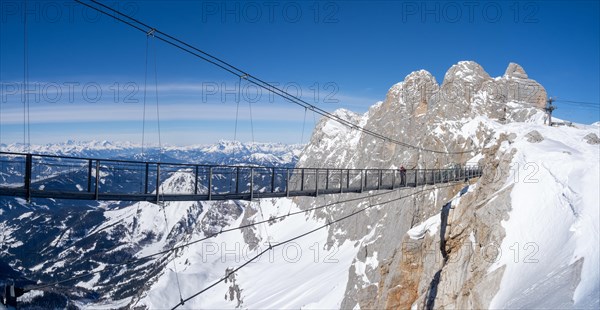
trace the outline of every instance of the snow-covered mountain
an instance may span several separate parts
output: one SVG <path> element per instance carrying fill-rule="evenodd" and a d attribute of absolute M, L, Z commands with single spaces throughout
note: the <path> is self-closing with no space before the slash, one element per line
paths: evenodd
<path fill-rule="evenodd" d="M 547 92 L 517 64 L 510 64 L 503 76 L 492 78 L 475 62 L 460 62 L 449 69 L 441 85 L 426 70 L 415 71 L 389 90 L 385 100 L 374 105 L 363 116 L 342 109 L 335 112 L 337 116 L 418 148 L 411 148 L 376 139 L 327 119 L 321 120 L 297 162 L 298 167 L 383 168 L 436 168 L 471 162 L 484 166 L 484 176 L 474 182 L 409 188 L 393 191 L 282 199 L 262 199 L 257 201 L 138 203 L 92 203 L 39 200 L 29 205 L 18 199 L 1 198 L 2 258 L 22 276 L 44 284 L 69 279 L 93 270 L 97 273 L 35 290 L 20 298 L 26 304 L 47 306 L 50 302 L 84 308 L 171 308 L 187 300 L 180 308 L 308 309 L 555 308 L 600 308 L 599 242 L 600 128 L 591 126 L 546 126 L 541 108 Z M 183 175 L 172 173 L 162 186 L 175 190 L 194 185 Z M 204 154 L 233 152 L 229 143 L 203 149 Z M 186 158 L 173 151 L 172 158 Z"/>
<path fill-rule="evenodd" d="M 205 145 L 177 146 L 164 146 L 161 150 L 155 146 L 142 148 L 140 144 L 128 142 L 93 141 L 82 142 L 78 141 L 67 141 L 63 143 L 40 145 L 32 145 L 28 148 L 22 144 L 0 145 L 1 150 L 7 152 L 28 152 L 39 154 L 115 159 L 127 159 L 145 161 L 179 162 L 205 164 L 255 164 L 265 166 L 287 167 L 295 165 L 296 161 L 304 146 L 300 145 L 288 145 L 280 143 L 267 143 L 253 142 L 243 143 L 236 141 L 228 141 L 222 140 L 215 144 Z"/>

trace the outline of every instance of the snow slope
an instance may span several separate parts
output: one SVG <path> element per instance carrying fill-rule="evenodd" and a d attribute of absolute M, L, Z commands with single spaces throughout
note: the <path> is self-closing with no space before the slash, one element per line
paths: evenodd
<path fill-rule="evenodd" d="M 600 146 L 584 142 L 583 136 L 595 130 L 566 127 L 550 127 L 532 123 L 514 123 L 503 126 L 500 131 L 517 133 L 518 137 L 513 144 L 503 146 L 516 150 L 509 179 L 506 185 L 512 185 L 510 219 L 501 223 L 507 233 L 500 248 L 504 251 L 490 271 L 502 266 L 506 266 L 500 289 L 490 304 L 490 308 L 572 308 L 600 308 L 599 231 Z M 539 132 L 545 139 L 538 143 L 528 142 L 525 135 L 533 130 Z M 579 268 L 573 264 L 582 259 L 582 264 Z"/>
<path fill-rule="evenodd" d="M 342 244 L 326 244 L 328 231 L 324 229 L 270 250 L 234 275 L 235 282 L 228 281 L 220 283 L 205 293 L 185 303 L 182 309 L 221 309 L 238 307 L 258 309 L 328 309 L 339 308 L 344 294 L 348 275 L 348 269 L 358 249 L 349 241 Z M 269 243 L 276 244 L 324 225 L 324 221 L 314 219 L 310 214 L 300 214 L 269 225 L 264 224 L 257 226 L 255 232 L 260 239 L 257 244 L 248 243 L 240 230 L 221 234 L 207 241 L 190 246 L 179 252 L 173 263 L 167 265 L 172 268 L 156 282 L 144 297 L 132 306 L 144 305 L 151 309 L 168 308 L 180 303 L 177 281 L 179 281 L 183 298 L 189 297 L 223 277 L 227 269 L 238 267 L 269 247 Z M 262 200 L 255 204 L 245 206 L 245 213 L 250 209 L 260 210 L 249 219 L 257 221 L 281 215 L 300 210 L 291 199 L 278 199 L 276 200 Z M 231 227 L 240 226 L 242 217 L 231 223 Z M 191 241 L 205 236 L 201 232 L 192 236 Z M 238 287 L 242 295 L 241 299 L 236 298 Z M 173 271 L 178 270 L 178 280 Z"/>

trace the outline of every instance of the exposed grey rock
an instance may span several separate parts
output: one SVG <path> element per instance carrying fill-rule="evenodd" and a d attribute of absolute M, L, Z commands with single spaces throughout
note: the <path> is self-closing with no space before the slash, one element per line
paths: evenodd
<path fill-rule="evenodd" d="M 230 201 L 226 201 L 228 202 L 219 203 L 219 208 L 209 208 L 205 215 L 201 221 L 201 229 L 205 236 L 210 236 L 220 232 L 222 228 L 230 224 L 234 220 L 238 218 L 242 213 L 243 209 L 238 205 L 234 202 Z"/>
<path fill-rule="evenodd" d="M 539 131 L 534 130 L 525 135 L 526 138 L 528 142 L 533 143 L 538 143 L 544 140 L 543 136 L 538 132 Z"/>
<path fill-rule="evenodd" d="M 594 133 L 590 133 L 583 137 L 583 139 L 589 144 L 596 145 L 600 144 L 600 138 Z"/>
<path fill-rule="evenodd" d="M 257 237 L 256 230 L 257 230 L 256 226 L 250 226 L 241 230 L 245 243 L 249 245 L 249 250 L 253 250 L 260 245 L 261 240 Z M 252 204 L 248 204 L 243 215 L 242 223 L 239 225 L 244 226 L 254 223 L 254 220 L 249 220 L 259 212 L 254 208 Z"/>
<path fill-rule="evenodd" d="M 449 216 L 445 250 L 448 256 L 449 263 L 442 269 L 441 280 L 437 287 L 438 291 L 434 303 L 436 307 L 449 308 L 488 308 L 490 302 L 499 287 L 503 269 L 499 269 L 492 273 L 488 273 L 489 266 L 494 262 L 499 252 L 493 250 L 498 248 L 504 237 L 504 231 L 500 221 L 508 219 L 508 212 L 511 208 L 510 201 L 510 193 L 511 187 L 504 187 L 514 152 L 502 153 L 500 145 L 509 138 L 502 134 L 495 145 L 485 151 L 485 159 L 483 165 L 489 169 L 479 181 L 475 190 L 461 197 L 460 203 L 454 208 Z M 493 244 L 491 252 L 489 246 Z"/>
<path fill-rule="evenodd" d="M 527 79 L 528 77 L 524 69 L 519 65 L 511 62 L 507 68 L 505 72 L 504 77 L 513 78 Z"/>

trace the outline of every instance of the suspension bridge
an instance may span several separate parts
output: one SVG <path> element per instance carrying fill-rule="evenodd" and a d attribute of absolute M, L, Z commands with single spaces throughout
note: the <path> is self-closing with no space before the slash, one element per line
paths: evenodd
<path fill-rule="evenodd" d="M 337 167 L 319 168 L 293 168 L 246 166 L 204 165 L 189 163 L 171 163 L 71 157 L 21 153 L 0 152 L 0 196 L 13 196 L 28 199 L 43 198 L 101 200 L 152 201 L 214 200 L 268 198 L 275 197 L 316 196 L 323 194 L 350 193 L 452 182 L 482 176 L 482 168 L 475 166 L 464 166 L 447 169 L 418 169 L 403 171 L 391 169 L 341 169 Z M 303 108 L 305 115 L 307 110 L 383 142 L 418 151 L 441 155 L 476 154 L 478 150 L 452 151 L 419 147 L 359 125 L 307 102 L 224 60 L 96 0 L 73 0 L 79 4 L 114 19 L 146 36 L 146 74 L 144 78 L 144 95 L 146 92 L 149 40 L 159 41 L 210 64 L 236 77 L 240 82 L 244 81 Z M 24 116 L 23 144 L 29 146 L 30 137 L 29 120 L 29 93 L 23 92 Z M 24 85 L 29 85 L 29 75 L 27 27 L 27 14 L 24 14 L 24 65 Z M 176 176 L 191 182 L 192 186 L 178 189 L 162 186 L 164 182 Z M 561 100 L 577 104 L 595 104 L 588 102 Z M 158 137 L 160 146 L 160 124 L 158 120 Z M 144 96 L 144 127 L 146 97 Z M 142 148 L 145 133 L 142 128 Z M 154 63 L 154 73 L 156 82 L 156 63 Z M 159 114 L 157 98 L 157 119 Z"/>
<path fill-rule="evenodd" d="M 478 167 L 456 167 L 449 169 L 419 169 L 402 171 L 395 169 L 345 169 L 337 167 L 315 168 L 292 168 L 249 166 L 203 165 L 188 163 L 151 162 L 59 156 L 23 153 L 0 152 L 0 196 L 24 197 L 28 201 L 32 198 L 76 199 L 85 200 L 162 201 L 190 201 L 244 199 L 305 196 L 318 196 L 322 194 L 351 193 L 451 182 L 481 176 L 482 170 Z M 95 0 L 87 2 L 75 0 L 79 4 L 111 17 L 134 29 L 141 31 L 146 37 L 146 75 L 143 80 L 147 81 L 149 39 L 160 41 L 183 51 L 236 76 L 240 82 L 245 81 L 304 108 L 305 117 L 308 110 L 373 138 L 414 150 L 447 156 L 455 154 L 478 153 L 473 150 L 455 151 L 430 149 L 413 145 L 358 125 L 309 103 L 221 59 Z M 30 146 L 28 94 L 24 94 L 24 145 Z M 144 121 L 142 131 L 142 159 L 145 133 L 146 82 L 144 88 Z M 177 178 L 188 186 L 164 186 L 172 178 Z M 27 75 L 28 69 L 26 44 L 25 43 L 24 67 L 25 77 L 24 84 L 28 84 Z M 161 144 L 158 99 L 156 103 L 159 146 Z M 237 133 L 238 102 L 234 140 Z"/>
<path fill-rule="evenodd" d="M 203 164 L 92 158 L 28 153 L 28 148 L 25 153 L 9 152 L 0 152 L 0 196 L 19 197 L 29 201 L 34 198 L 57 199 L 133 201 L 163 202 L 174 201 L 253 200 L 259 198 L 267 198 L 329 195 L 378 191 L 442 184 L 448 185 L 427 187 L 381 203 L 388 204 L 432 189 L 453 186 L 455 182 L 481 177 L 484 171 L 478 166 L 455 166 L 444 169 L 349 169 L 337 167 L 267 167 L 255 165 L 207 165 Z M 156 39 L 218 67 L 242 80 L 261 88 L 303 108 L 305 115 L 308 110 L 383 142 L 395 144 L 402 147 L 445 156 L 455 154 L 476 154 L 475 149 L 455 152 L 419 147 L 358 125 L 309 103 L 200 49 L 94 0 L 86 1 L 75 0 L 75 2 L 104 14 L 144 33 L 147 39 L 146 54 L 149 39 Z M 180 302 L 174 309 L 208 290 L 273 248 L 287 243 L 354 216 L 378 205 L 371 203 L 346 215 L 328 222 L 303 234 L 270 246 L 240 266 L 227 272 L 226 276 L 198 292 L 184 299 L 180 292 Z M 226 232 L 257 225 L 265 221 L 223 230 L 209 236 L 165 250 L 107 267 L 115 268 L 169 253 Z M 29 146 L 29 96 L 24 94 L 24 145 Z M 100 272 L 95 270 L 84 274 L 27 289 L 33 290 L 56 286 Z M 383 193 L 376 193 L 315 207 L 311 210 L 351 201 L 368 199 Z M 27 46 L 25 42 L 24 63 L 25 72 L 24 85 L 28 84 Z M 284 215 L 280 218 L 301 214 L 304 210 Z M 142 128 L 142 147 L 145 132 Z M 158 123 L 159 139 L 160 146 L 160 123 Z M 144 96 L 144 123 L 146 98 Z"/>
<path fill-rule="evenodd" d="M 183 163 L 153 162 L 90 158 L 20 153 L 0 152 L 0 195 L 21 197 L 27 200 L 34 198 L 141 201 L 157 202 L 166 201 L 251 200 L 257 198 L 264 198 L 310 196 L 314 197 L 325 194 L 354 193 L 376 190 L 392 190 L 398 188 L 454 182 L 478 177 L 482 175 L 482 169 L 476 166 L 468 166 L 445 169 L 414 169 L 410 170 L 390 169 L 293 168 L 240 165 L 206 165 Z"/>

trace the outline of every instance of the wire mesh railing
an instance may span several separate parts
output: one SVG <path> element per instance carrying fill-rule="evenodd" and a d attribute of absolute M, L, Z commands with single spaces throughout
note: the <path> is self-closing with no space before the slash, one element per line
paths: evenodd
<path fill-rule="evenodd" d="M 416 169 L 412 170 L 384 169 L 295 168 L 247 166 L 207 165 L 180 163 L 169 163 L 87 158 L 0 152 L 0 195 L 22 197 L 29 199 L 33 197 L 108 200 L 129 200 L 140 201 L 250 199 L 264 197 L 304 196 L 401 188 L 451 182 L 482 176 L 482 169 L 476 166 L 459 166 L 447 169 Z"/>

